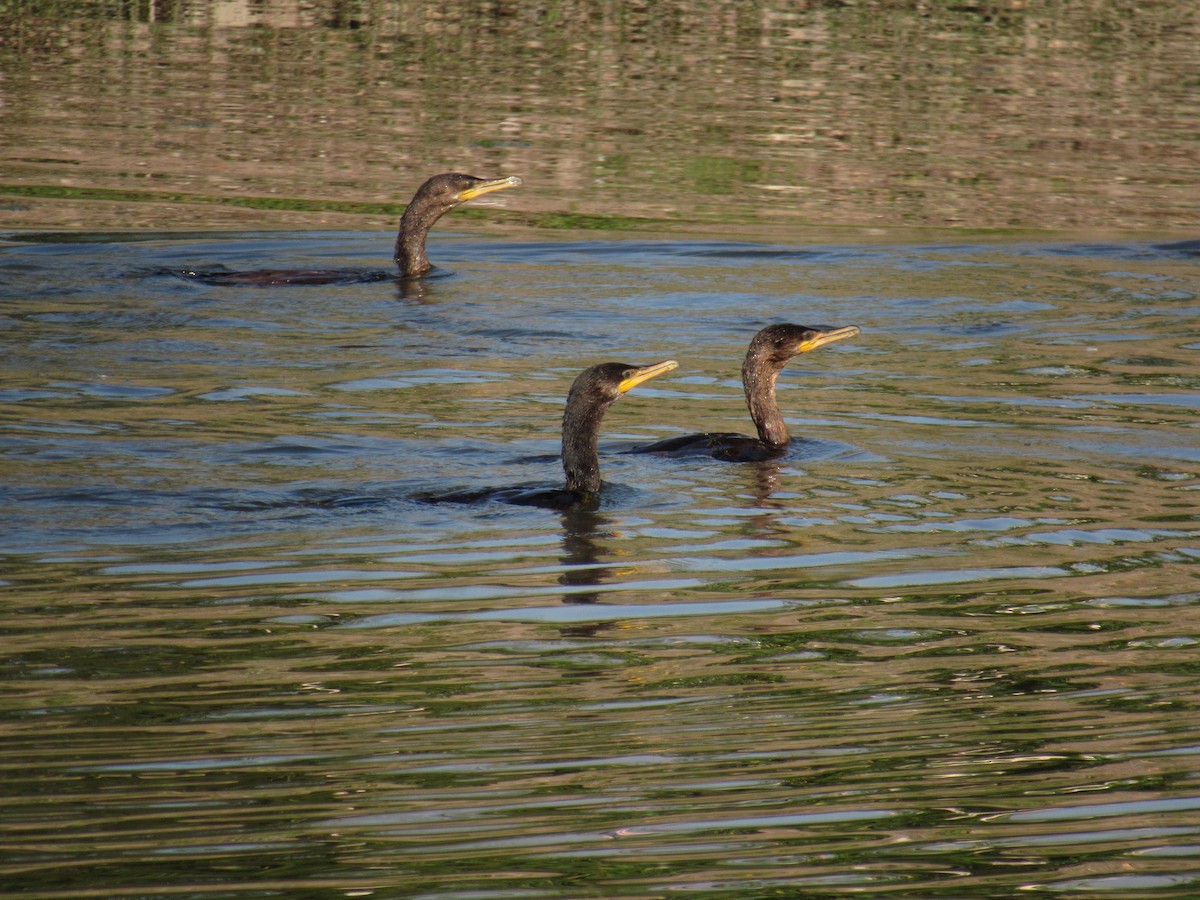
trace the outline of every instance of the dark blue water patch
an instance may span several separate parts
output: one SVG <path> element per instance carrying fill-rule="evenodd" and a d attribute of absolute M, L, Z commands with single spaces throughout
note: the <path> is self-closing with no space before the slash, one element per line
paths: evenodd
<path fill-rule="evenodd" d="M 274 467 L 318 466 L 333 472 L 362 472 L 367 465 L 390 474 L 391 469 L 473 466 L 484 470 L 505 465 L 505 448 L 486 445 L 466 447 L 386 436 L 285 434 L 263 441 L 189 439 L 187 433 L 196 423 L 157 420 L 149 426 L 162 434 L 145 438 L 130 437 L 131 426 L 112 423 L 20 423 L 11 433 L 0 436 L 0 452 L 11 460 L 40 465 L 58 462 L 70 464 L 93 475 L 118 480 L 127 469 L 136 470 L 143 479 L 178 478 L 190 471 L 220 471 L 223 478 L 268 479 Z M 82 482 L 82 477 L 26 469 L 24 477 L 36 479 L 55 489 L 65 476 Z"/>
<path fill-rule="evenodd" d="M 715 314 L 715 318 L 702 320 L 728 328 L 734 327 L 753 334 L 767 321 L 779 321 L 792 314 L 805 316 L 804 324 L 820 325 L 811 317 L 827 315 L 831 305 L 827 299 L 799 292 L 783 297 L 740 291 L 658 291 L 651 296 L 612 297 L 613 307 L 634 311 L 655 309 L 675 320 L 684 309 L 690 317 L 699 313 Z M 745 312 L 749 309 L 761 311 L 762 318 L 747 321 Z"/>
<path fill-rule="evenodd" d="M 368 488 L 318 483 L 303 483 L 273 490 L 264 488 L 184 489 L 175 490 L 129 487 L 82 486 L 57 489 L 0 489 L 0 500 L 10 508 L 58 507 L 74 509 L 76 520 L 86 508 L 112 508 L 126 510 L 144 520 L 154 519 L 154 510 L 170 510 L 173 518 L 187 518 L 199 512 L 216 509 L 231 511 L 334 509 L 346 507 L 375 506 L 407 498 L 411 492 L 403 489 L 384 486 Z"/>
<path fill-rule="evenodd" d="M 1187 393 L 1153 393 L 1096 394 L 1088 395 L 1087 399 L 1111 404 L 1139 408 L 1145 406 L 1174 406 L 1200 410 L 1200 392 L 1189 392 Z"/>
<path fill-rule="evenodd" d="M 0 233 L 0 240 L 20 244 L 24 243 L 57 245 L 62 244 L 78 244 L 97 245 L 123 243 L 153 243 L 166 241 L 181 242 L 212 242 L 215 234 L 211 231 L 197 232 L 116 232 L 34 231 L 24 232 L 18 231 Z"/>
<path fill-rule="evenodd" d="M 636 240 L 515 242 L 442 231 L 429 237 L 430 256 L 447 263 L 486 262 L 555 265 L 607 261 L 625 266 L 659 266 L 666 262 L 732 266 L 790 263 L 805 265 L 855 266 L 868 263 L 911 270 L 935 269 L 951 265 L 1004 266 L 1003 260 L 979 258 L 981 244 L 933 243 L 921 245 L 788 245 L 730 241 L 652 241 Z M 159 260 L 158 273 L 223 276 L 238 270 L 272 268 L 316 269 L 334 267 L 310 265 L 312 260 L 373 260 L 390 263 L 394 232 L 249 232 L 97 232 L 8 232 L 0 236 L 24 253 L 68 253 L 77 257 L 81 249 L 100 253 L 127 243 L 156 245 L 152 256 Z M 1193 259 L 1200 255 L 1200 239 L 1168 242 L 1092 243 L 1006 243 L 982 246 L 990 254 L 1017 256 L 1059 256 L 1121 260 Z M 372 271 L 344 270 L 346 277 L 396 281 L 396 272 L 385 264 Z M 128 274 L 146 276 L 155 268 L 126 270 Z"/>
<path fill-rule="evenodd" d="M 149 331 L 178 329 L 197 323 L 191 316 L 167 309 L 127 309 L 111 307 L 104 309 L 84 309 L 25 313 L 26 327 L 43 326 L 31 335 L 30 343 L 50 341 L 59 342 L 64 346 L 95 345 L 114 336 L 105 332 L 119 332 L 122 340 L 128 339 L 131 334 L 143 336 Z"/>
<path fill-rule="evenodd" d="M 208 508 L 234 512 L 256 512 L 295 511 L 308 509 L 327 510 L 377 508 L 411 498 L 411 490 L 391 485 L 341 485 L 313 484 L 274 489 L 259 489 L 247 488 L 213 492 L 193 497 L 193 501 L 198 508 Z"/>
<path fill-rule="evenodd" d="M 62 504 L 74 507 L 87 506 L 113 506 L 144 507 L 155 501 L 175 502 L 187 495 L 179 492 L 167 492 L 128 488 L 113 488 L 94 486 L 80 486 L 60 489 L 0 489 L 0 499 L 9 504 Z"/>
<path fill-rule="evenodd" d="M 857 463 L 870 462 L 883 462 L 885 458 L 848 442 L 834 439 L 805 437 L 794 437 L 790 443 L 788 451 L 784 458 L 785 461 L 829 461 L 833 460 L 852 461 Z M 793 428 L 802 427 L 805 423 L 794 423 L 789 420 Z"/>
<path fill-rule="evenodd" d="M 794 247 L 738 242 L 690 242 L 685 245 L 676 244 L 670 255 L 677 256 L 719 260 L 723 263 L 798 262 L 808 263 L 821 262 L 831 263 L 862 260 L 871 256 L 879 249 L 853 245 L 842 246 Z"/>
<path fill-rule="evenodd" d="M 721 267 L 792 263 L 805 266 L 823 265 L 833 267 L 885 266 L 910 271 L 936 270 L 952 266 L 962 266 L 992 268 L 1006 266 L 1004 262 L 993 260 L 943 258 L 942 252 L 979 255 L 980 245 L 945 246 L 939 245 L 835 245 L 825 244 L 801 246 L 727 241 L 664 241 L 635 244 L 628 257 L 634 262 L 643 261 L 661 265 L 664 260 L 691 261 L 699 265 L 719 263 Z M 620 255 L 624 265 L 627 242 L 608 242 L 593 248 L 588 244 L 572 245 L 584 256 Z"/>
<path fill-rule="evenodd" d="M 917 318 L 936 318 L 940 320 L 950 315 L 978 314 L 990 316 L 1053 311 L 1061 305 L 1052 301 L 1020 299 L 993 300 L 961 295 L 945 295 L 926 297 L 886 297 L 865 295 L 853 298 L 862 309 L 874 313 L 884 310 L 895 310 L 904 312 L 904 325 Z M 845 343 L 842 348 L 851 346 Z"/>
<path fill-rule="evenodd" d="M 1185 258 L 1193 258 L 1200 257 L 1200 239 L 1193 239 L 1180 241 L 1156 244 L 1152 245 L 1157 252 L 1170 256 Z"/>
<path fill-rule="evenodd" d="M 1024 312 L 1037 312 L 1055 310 L 1057 305 L 1050 302 L 1015 299 L 979 305 L 995 312 L 1007 312 L 1011 313 Z"/>
<path fill-rule="evenodd" d="M 465 370 L 445 368 L 428 368 L 426 369 L 414 369 L 393 373 L 385 373 L 367 378 L 333 383 L 326 386 L 331 389 L 346 391 L 367 391 L 383 389 L 390 390 L 435 385 L 471 385 L 506 382 L 512 380 L 512 374 L 503 372 L 478 370 Z"/>
<path fill-rule="evenodd" d="M 746 242 L 712 241 L 667 241 L 609 240 L 603 241 L 520 242 L 489 242 L 486 254 L 489 259 L 548 265 L 579 264 L 591 261 L 606 262 L 623 267 L 630 266 L 661 265 L 665 263 L 689 263 L 699 266 L 719 264 L 724 268 L 731 264 L 751 265 L 766 262 L 833 262 L 864 259 L 878 249 L 851 245 L 841 246 L 794 247 Z"/>
<path fill-rule="evenodd" d="M 25 254 L 71 254 L 74 274 L 81 274 L 83 268 L 124 257 L 127 263 L 106 273 L 111 278 L 125 280 L 173 280 L 200 285 L 256 286 L 260 283 L 329 286 L 398 281 L 398 274 L 391 260 L 393 237 L 347 233 L 277 233 L 247 232 L 224 235 L 180 233 L 121 234 L 37 233 L 9 236 L 11 240 L 23 240 Z M 130 260 L 128 254 L 119 254 L 121 244 L 152 244 L 149 254 Z M 364 259 L 386 264 L 378 269 L 344 268 L 342 263 Z M 249 270 L 275 269 L 277 275 L 272 279 L 248 275 Z M 155 258 L 156 263 L 144 262 L 146 255 Z M 61 280 L 55 294 L 63 294 Z M 215 258 L 221 261 L 209 264 L 206 260 Z"/>
<path fill-rule="evenodd" d="M 1034 408 L 1069 409 L 1089 409 L 1095 406 L 1094 402 L 1078 398 L 1056 397 L 1008 397 L 989 395 L 969 396 L 928 394 L 928 398 L 958 409 L 976 408 L 1000 405 Z"/>
<path fill-rule="evenodd" d="M 176 393 L 175 389 L 166 387 L 100 382 L 48 382 L 45 387 L 55 390 L 61 389 L 72 395 L 112 400 L 127 400 L 156 399 Z"/>
<path fill-rule="evenodd" d="M 457 490 L 452 479 L 439 477 L 371 482 L 324 479 L 293 480 L 278 486 L 170 487 L 65 483 L 60 486 L 0 487 L 0 508 L 8 525 L 0 539 L 0 552 L 21 553 L 75 552 L 93 547 L 196 544 L 304 533 L 328 534 L 346 529 L 404 529 L 409 533 L 433 534 L 429 529 L 476 528 L 480 522 L 515 515 L 509 522 L 515 527 L 544 527 L 549 522 L 559 526 L 557 507 L 521 509 L 502 502 L 491 502 L 486 495 L 505 485 L 521 486 L 493 472 L 488 481 L 463 479 Z M 655 502 L 655 494 L 617 483 L 605 483 L 594 510 L 636 509 Z M 462 502 L 430 503 L 431 494 L 456 492 L 480 494 Z M 554 492 L 562 484 L 561 474 L 552 470 L 545 482 L 528 484 L 530 488 Z"/>
<path fill-rule="evenodd" d="M 262 398 L 300 397 L 312 396 L 310 393 L 283 388 L 265 386 L 245 385 L 214 390 L 195 394 L 195 399 L 213 402 L 239 402 L 250 401 Z"/>
<path fill-rule="evenodd" d="M 1017 244 L 998 246 L 995 251 L 1016 256 L 1068 257 L 1136 261 L 1157 261 L 1174 259 L 1185 260 L 1200 257 L 1200 240 L 1184 240 L 1164 243 L 1146 242 L 1118 243 L 1083 242 L 1043 244 Z M 979 253 L 979 245 L 962 247 L 962 252 Z M 953 248 L 943 248 L 948 251 Z"/>
<path fill-rule="evenodd" d="M 513 326 L 509 325 L 504 327 L 482 328 L 467 331 L 469 335 L 483 337 L 508 343 L 533 343 L 567 341 L 572 340 L 577 337 L 577 333 L 560 330 L 553 330 Z"/>
<path fill-rule="evenodd" d="M 8 284 L 22 278 L 45 277 L 45 267 L 31 259 L 19 257 L 15 258 L 6 258 L 0 255 L 0 283 Z M 0 248 L 1 254 L 4 248 Z"/>
<path fill-rule="evenodd" d="M 414 612 L 391 613 L 342 619 L 332 626 L 337 629 L 385 629 L 441 622 L 470 621 L 531 622 L 542 624 L 584 623 L 635 620 L 664 617 L 742 615 L 753 612 L 785 610 L 800 603 L 793 601 L 774 599 L 740 599 L 728 601 L 697 601 L 655 604 L 590 602 L 583 604 L 566 603 L 552 606 L 525 605 L 515 609 L 488 609 L 459 612 L 424 613 Z M 695 579 L 673 579 L 640 586 L 642 590 L 666 591 L 681 590 L 700 585 Z M 329 600 L 343 599 L 337 595 L 324 595 Z M 621 590 L 621 586 L 604 586 L 611 590 Z M 350 597 L 356 602 L 362 602 L 362 598 Z"/>
<path fill-rule="evenodd" d="M 295 483 L 275 489 L 246 487 L 175 489 L 146 487 L 89 485 L 54 488 L 0 488 L 0 506 L 7 525 L 0 537 L 0 552 L 17 553 L 75 552 L 94 547 L 129 546 L 164 546 L 268 539 L 272 536 L 307 532 L 320 533 L 351 527 L 393 527 L 413 501 L 414 485 L 340 484 L 324 480 Z"/>
<path fill-rule="evenodd" d="M 119 252 L 128 244 L 154 245 L 149 251 L 141 250 L 121 255 L 135 259 L 150 256 L 169 269 L 203 266 L 206 258 L 218 258 L 217 268 L 224 269 L 230 264 L 252 263 L 259 269 L 288 258 L 297 261 L 298 267 L 310 259 L 373 260 L 391 262 L 395 233 L 374 232 L 280 231 L 210 232 L 47 232 L 5 233 L 0 239 L 11 241 L 16 246 L 0 250 L 18 252 L 25 256 L 70 254 L 77 257 L 82 254 Z"/>
<path fill-rule="evenodd" d="M 925 325 L 914 325 L 904 330 L 917 332 L 930 333 L 960 337 L 993 337 L 1017 333 L 1028 330 L 1033 326 L 1007 321 L 994 320 L 982 322 L 962 322 Z"/>
<path fill-rule="evenodd" d="M 557 465 L 560 460 L 560 453 L 556 452 L 532 453 L 520 455 L 515 455 L 511 458 L 513 462 L 520 465 L 533 465 L 549 467 Z M 611 444 L 601 448 L 601 453 L 615 452 Z"/>
<path fill-rule="evenodd" d="M 544 265 L 582 265 L 607 262 L 615 268 L 638 267 L 667 267 L 672 270 L 688 265 L 697 267 L 744 268 L 767 265 L 825 266 L 831 268 L 858 268 L 866 266 L 881 266 L 909 271 L 931 271 L 960 266 L 995 268 L 1008 265 L 1002 261 L 954 258 L 955 254 L 979 256 L 979 245 L 964 245 L 960 247 L 887 245 L 829 245 L 792 246 L 749 242 L 715 241 L 646 241 L 624 240 L 596 242 L 491 243 L 484 258 Z"/>
<path fill-rule="evenodd" d="M 210 233 L 207 242 L 187 247 L 171 246 L 158 255 L 172 264 L 142 271 L 142 275 L 170 276 L 206 285 L 228 287 L 331 287 L 383 283 L 397 287 L 400 297 L 421 300 L 434 282 L 455 277 L 454 265 L 490 260 L 492 243 L 463 236 L 448 237 L 445 232 L 430 237 L 427 248 L 434 261 L 432 270 L 419 278 L 400 277 L 392 257 L 395 233 L 305 232 L 298 235 L 269 236 L 262 238 L 255 234 L 228 234 L 215 241 Z M 385 265 L 370 270 L 343 265 L 369 259 Z M 216 257 L 221 261 L 209 265 L 204 259 Z"/>
<path fill-rule="evenodd" d="M 501 261 L 553 266 L 564 265 L 576 266 L 594 260 L 611 261 L 614 257 L 619 259 L 622 266 L 629 264 L 643 264 L 654 259 L 661 259 L 663 251 L 657 243 L 631 240 L 614 241 L 583 241 L 513 242 L 509 241 L 489 242 L 487 251 L 490 258 Z"/>
<path fill-rule="evenodd" d="M 0 298 L 21 301 L 52 298 L 56 303 L 69 304 L 84 302 L 97 303 L 103 309 L 130 302 L 130 293 L 120 282 L 131 261 L 112 245 L 88 243 L 0 247 L 0 260 L 8 277 L 0 278 Z M 11 260 L 19 260 L 20 264 L 14 267 Z"/>
<path fill-rule="evenodd" d="M 0 402 L 20 402 L 36 400 L 62 399 L 71 395 L 66 392 L 59 390 L 49 390 L 42 388 L 13 388 L 11 389 L 0 389 Z M 19 427 L 10 425 L 9 427 Z"/>
<path fill-rule="evenodd" d="M 285 457 L 290 463 L 298 457 L 321 457 L 329 455 L 342 455 L 360 453 L 362 449 L 358 444 L 343 443 L 337 444 L 330 442 L 323 443 L 313 440 L 298 441 L 282 439 L 240 448 L 236 453 L 241 456 L 274 458 Z"/>

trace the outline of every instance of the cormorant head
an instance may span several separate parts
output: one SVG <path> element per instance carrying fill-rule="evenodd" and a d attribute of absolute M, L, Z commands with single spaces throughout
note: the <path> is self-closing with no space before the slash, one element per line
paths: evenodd
<path fill-rule="evenodd" d="M 573 384 L 568 397 L 568 407 L 572 406 L 572 399 L 586 396 L 600 402 L 606 407 L 634 387 L 659 375 L 677 368 L 678 364 L 674 359 L 653 365 L 641 366 L 614 362 L 595 365 L 581 372 Z"/>
<path fill-rule="evenodd" d="M 410 204 L 411 207 L 434 210 L 440 215 L 461 203 L 486 193 L 521 185 L 521 177 L 515 176 L 493 179 L 486 179 L 466 174 L 456 173 L 443 173 L 430 178 L 417 190 Z"/>
<path fill-rule="evenodd" d="M 562 461 L 566 479 L 566 491 L 582 494 L 593 494 L 601 489 L 601 481 L 597 445 L 600 422 L 607 408 L 625 392 L 654 377 L 677 368 L 677 362 L 670 360 L 648 366 L 639 366 L 620 363 L 606 363 L 593 366 L 583 371 L 572 384 L 563 414 L 562 435 Z"/>
<path fill-rule="evenodd" d="M 761 329 L 751 341 L 747 358 L 756 357 L 776 367 L 781 367 L 798 354 L 808 352 L 829 343 L 860 334 L 859 326 L 836 327 L 824 326 L 807 326 L 795 324 L 777 324 Z"/>

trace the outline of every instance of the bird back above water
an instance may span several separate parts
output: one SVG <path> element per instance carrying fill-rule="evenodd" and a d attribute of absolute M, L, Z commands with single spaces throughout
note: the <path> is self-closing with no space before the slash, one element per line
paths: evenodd
<path fill-rule="evenodd" d="M 781 371 L 794 357 L 834 342 L 858 335 L 861 330 L 858 326 L 807 326 L 787 323 L 767 326 L 755 334 L 747 349 L 742 368 L 743 387 L 749 412 L 756 426 L 757 436 L 725 432 L 710 432 L 678 436 L 633 449 L 634 453 L 650 453 L 667 456 L 710 456 L 721 461 L 748 462 L 775 459 L 787 454 L 791 437 L 776 399 L 776 382 Z"/>
<path fill-rule="evenodd" d="M 393 253 L 398 272 L 345 270 L 261 269 L 241 272 L 186 270 L 177 274 L 209 284 L 264 286 L 349 284 L 425 277 L 435 271 L 427 256 L 426 243 L 430 229 L 443 215 L 462 203 L 487 193 L 521 185 L 523 180 L 517 175 L 491 179 L 460 173 L 442 173 L 426 180 L 417 190 L 401 217 Z"/>

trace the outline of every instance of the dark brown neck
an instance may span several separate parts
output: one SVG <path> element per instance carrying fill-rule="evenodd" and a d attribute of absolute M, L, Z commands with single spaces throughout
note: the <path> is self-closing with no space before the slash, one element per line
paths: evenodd
<path fill-rule="evenodd" d="M 569 397 L 563 420 L 562 439 L 562 461 L 566 479 L 566 490 L 580 493 L 598 493 L 601 487 L 601 480 L 598 453 L 598 434 L 602 416 L 611 403 L 593 399 L 582 402 L 571 402 L 575 398 Z"/>
<path fill-rule="evenodd" d="M 760 440 L 771 446 L 784 446 L 790 441 L 790 435 L 776 401 L 776 382 L 780 370 L 759 357 L 748 355 L 743 366 L 743 383 L 749 412 L 756 426 Z"/>
<path fill-rule="evenodd" d="M 394 251 L 394 258 L 402 276 L 413 277 L 424 275 L 432 269 L 426 254 L 426 241 L 428 233 L 432 226 L 446 210 L 421 209 L 413 202 L 406 209 L 401 218 Z"/>

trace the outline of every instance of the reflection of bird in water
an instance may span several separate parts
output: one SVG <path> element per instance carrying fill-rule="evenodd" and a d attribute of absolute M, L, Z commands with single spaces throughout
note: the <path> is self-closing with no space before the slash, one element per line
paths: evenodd
<path fill-rule="evenodd" d="M 601 488 L 598 443 L 599 428 L 604 414 L 619 397 L 634 387 L 659 375 L 677 368 L 678 364 L 671 360 L 647 366 L 639 366 L 612 362 L 592 366 L 578 375 L 568 394 L 562 422 L 562 463 L 566 477 L 565 487 L 558 489 L 535 489 L 505 488 L 427 496 L 422 499 L 438 502 L 475 502 L 496 500 L 513 504 L 563 509 L 579 504 L 594 503 Z"/>
<path fill-rule="evenodd" d="M 433 270 L 426 253 L 426 239 L 431 228 L 443 215 L 462 203 L 487 193 L 519 185 L 523 182 L 517 176 L 489 179 L 458 173 L 444 173 L 430 178 L 420 186 L 401 217 L 394 252 L 394 258 L 402 278 L 418 278 L 426 276 Z M 393 277 L 390 273 L 325 270 L 290 270 L 270 269 L 244 272 L 208 272 L 188 271 L 187 275 L 209 283 L 267 285 L 299 284 L 310 285 L 378 281 Z"/>
<path fill-rule="evenodd" d="M 616 537 L 611 529 L 613 522 L 607 518 L 594 506 L 578 504 L 561 510 L 563 554 L 560 558 L 563 566 L 557 582 L 564 587 L 563 603 L 569 605 L 587 605 L 600 603 L 605 584 L 610 581 L 616 571 L 613 567 L 603 564 L 612 553 L 606 543 Z M 600 618 L 591 621 L 583 620 L 559 626 L 559 632 L 566 639 L 596 638 L 600 633 L 614 628 L 620 620 Z"/>
<path fill-rule="evenodd" d="M 785 454 L 791 437 L 776 401 L 776 381 L 782 369 L 794 356 L 860 333 L 858 326 L 834 328 L 824 326 L 810 327 L 792 324 L 776 324 L 760 330 L 750 342 L 742 368 L 743 385 L 750 414 L 758 431 L 758 438 L 732 433 L 703 433 L 669 438 L 637 449 L 633 452 L 669 455 L 710 455 L 719 460 L 739 462 L 772 459 Z"/>
<path fill-rule="evenodd" d="M 599 590 L 588 590 L 603 584 L 612 573 L 611 567 L 600 564 L 606 554 L 601 537 L 611 537 L 605 527 L 611 524 L 595 507 L 579 504 L 561 511 L 562 529 L 562 557 L 563 570 L 557 582 L 565 588 L 563 602 L 569 604 L 587 604 L 599 602 Z"/>

